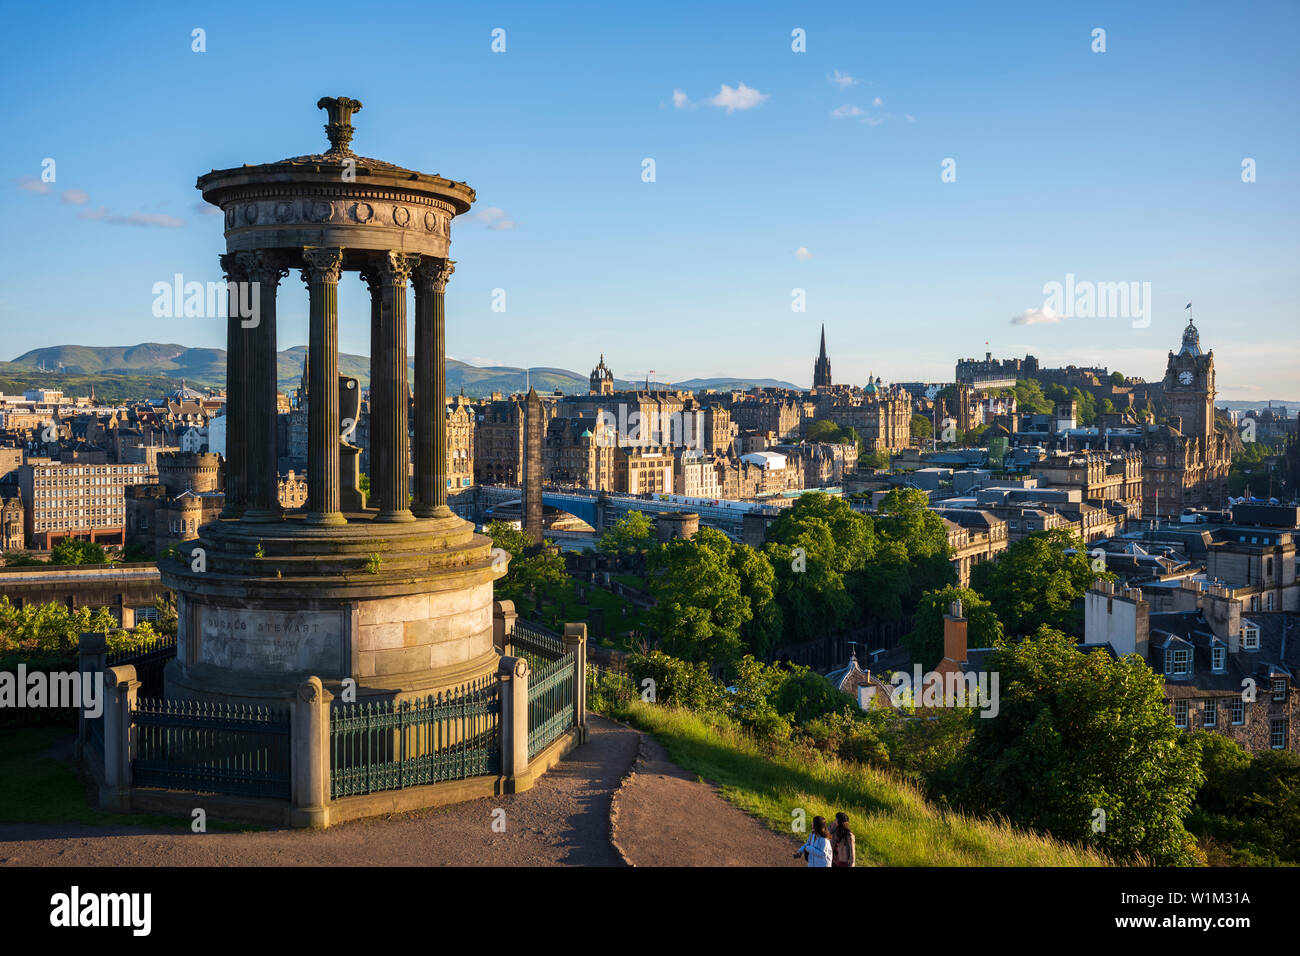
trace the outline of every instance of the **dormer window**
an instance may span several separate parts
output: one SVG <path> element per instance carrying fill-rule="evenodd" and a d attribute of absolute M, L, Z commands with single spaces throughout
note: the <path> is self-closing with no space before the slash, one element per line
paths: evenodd
<path fill-rule="evenodd" d="M 1226 647 L 1219 645 L 1215 645 L 1211 650 L 1212 671 L 1216 673 L 1221 673 L 1225 670 L 1226 662 Z"/>
<path fill-rule="evenodd" d="M 1274 677 L 1272 680 L 1272 699 L 1275 701 L 1284 701 L 1286 698 L 1286 679 L 1282 677 Z"/>
<path fill-rule="evenodd" d="M 1165 671 L 1167 676 L 1174 677 L 1182 677 L 1189 676 L 1191 672 L 1191 653 L 1189 649 L 1183 648 L 1172 648 L 1166 650 L 1166 662 Z"/>
<path fill-rule="evenodd" d="M 1242 626 L 1241 633 L 1242 645 L 1245 650 L 1257 650 L 1259 647 L 1259 629 L 1257 625 L 1251 624 L 1247 624 Z"/>

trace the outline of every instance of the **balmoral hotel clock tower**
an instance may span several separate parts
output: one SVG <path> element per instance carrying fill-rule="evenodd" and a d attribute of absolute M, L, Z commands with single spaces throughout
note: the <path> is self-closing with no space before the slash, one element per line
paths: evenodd
<path fill-rule="evenodd" d="M 1148 430 L 1144 444 L 1144 516 L 1149 517 L 1174 517 L 1187 507 L 1223 507 L 1227 496 L 1227 479 L 1231 456 L 1228 436 L 1216 430 L 1214 413 L 1215 373 L 1213 352 L 1202 352 L 1197 329 L 1189 317 L 1178 353 L 1170 351 L 1163 383 L 1165 424 Z"/>

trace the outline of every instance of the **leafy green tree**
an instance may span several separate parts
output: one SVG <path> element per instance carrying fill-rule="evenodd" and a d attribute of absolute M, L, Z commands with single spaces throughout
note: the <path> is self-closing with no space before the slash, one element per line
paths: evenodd
<path fill-rule="evenodd" d="M 653 687 L 655 703 L 686 708 L 701 714 L 721 713 L 727 706 L 725 689 L 711 677 L 707 663 L 702 661 L 691 663 L 673 657 L 659 650 L 655 650 L 646 655 L 635 654 L 628 656 L 627 665 L 633 680 L 635 694 L 645 694 Z"/>
<path fill-rule="evenodd" d="M 1014 822 L 1065 840 L 1090 844 L 1120 860 L 1143 858 L 1157 865 L 1184 865 L 1196 862 L 1195 842 L 1182 824 L 1202 780 L 1198 743 L 1176 727 L 1165 702 L 1163 678 L 1135 654 L 1116 659 L 1101 651 L 1084 654 L 1061 632 L 1042 627 L 1030 641 L 999 645 L 986 661 L 988 670 L 999 675 L 999 709 L 996 717 L 976 719 L 959 778 L 958 801 L 971 812 L 1003 814 Z M 1104 812 L 1104 830 L 1096 827 L 1098 809 Z"/>
<path fill-rule="evenodd" d="M 991 604 L 971 589 L 950 585 L 941 589 L 927 592 L 922 596 L 914 613 L 912 630 L 901 641 L 915 660 L 927 670 L 932 670 L 944 656 L 943 619 L 954 601 L 961 600 L 963 616 L 967 619 L 967 645 L 971 648 L 991 647 L 1003 638 L 1003 629 L 994 612 Z"/>
<path fill-rule="evenodd" d="M 51 552 L 49 564 L 57 565 L 107 564 L 108 559 L 103 547 L 96 543 L 80 539 L 64 538 L 55 545 Z"/>
<path fill-rule="evenodd" d="M 536 611 L 543 597 L 558 596 L 566 587 L 571 588 L 572 583 L 566 572 L 563 558 L 548 548 L 537 549 L 523 531 L 503 521 L 493 521 L 486 528 L 495 548 L 508 552 L 510 557 L 506 575 L 495 582 L 494 593 L 498 600 L 510 600 L 521 606 L 526 600 Z"/>
<path fill-rule="evenodd" d="M 1123 373 L 1117 370 L 1111 373 L 1110 378 L 1111 383 L 1116 386 L 1119 387 L 1126 385 L 1127 380 Z"/>
<path fill-rule="evenodd" d="M 919 414 L 915 414 L 911 416 L 910 435 L 912 439 L 928 439 L 933 437 L 933 426 L 931 421 L 927 416 Z"/>
<path fill-rule="evenodd" d="M 665 653 L 689 661 L 705 661 L 715 668 L 725 668 L 739 658 L 743 650 L 741 629 L 752 620 L 753 612 L 743 592 L 740 575 L 731 564 L 731 547 L 725 536 L 717 532 L 707 535 L 702 531 L 692 539 L 675 539 L 650 552 L 647 559 L 647 586 L 657 603 L 648 617 Z"/>
<path fill-rule="evenodd" d="M 1047 414 L 1052 412 L 1053 408 L 1052 402 L 1044 393 L 1040 383 L 1034 379 L 1024 379 L 1017 382 L 1015 389 L 1018 410 L 1023 414 Z"/>
<path fill-rule="evenodd" d="M 776 596 L 777 581 L 774 569 L 764 553 L 742 543 L 732 544 L 722 533 L 712 529 L 701 529 L 700 535 L 707 533 L 706 542 L 716 535 L 730 547 L 728 562 L 738 577 L 742 596 L 749 604 L 753 616 L 741 626 L 741 639 L 750 652 L 762 659 L 768 659 L 780 643 L 783 635 L 783 618 Z"/>
<path fill-rule="evenodd" d="M 894 489 L 882 498 L 877 509 L 876 529 L 882 538 L 901 542 L 911 559 L 939 555 L 947 559 L 949 555 L 947 532 L 942 518 L 928 507 L 929 500 L 925 493 L 916 489 Z"/>
<path fill-rule="evenodd" d="M 885 449 L 874 449 L 861 451 L 856 462 L 859 468 L 888 469 L 891 465 L 891 459 L 889 451 Z"/>
<path fill-rule="evenodd" d="M 34 556 L 31 552 L 23 550 L 17 551 L 4 552 L 3 564 L 7 567 L 14 567 L 35 566 L 47 563 Z"/>
<path fill-rule="evenodd" d="M 652 521 L 641 511 L 629 511 L 602 534 L 597 543 L 597 551 L 608 554 L 629 554 L 647 550 L 656 543 L 656 532 Z"/>
<path fill-rule="evenodd" d="M 1012 544 L 998 561 L 976 565 L 971 572 L 971 587 L 990 601 L 1008 636 L 1031 634 L 1044 625 L 1076 635 L 1082 631 L 1082 598 L 1095 579 L 1113 580 L 1113 573 L 1092 569 L 1082 540 L 1069 529 L 1058 528 L 1033 533 Z"/>
<path fill-rule="evenodd" d="M 0 651 L 72 652 L 77 649 L 79 634 L 89 632 L 111 632 L 117 630 L 116 620 L 109 609 L 82 607 L 70 612 L 65 604 L 55 602 L 17 607 L 11 604 L 7 596 L 0 596 Z"/>
<path fill-rule="evenodd" d="M 169 593 L 155 598 L 155 607 L 158 613 L 156 624 L 156 629 L 160 635 L 175 639 L 178 634 L 178 615 L 173 596 Z"/>
<path fill-rule="evenodd" d="M 807 667 L 796 665 L 790 669 L 774 695 L 775 708 L 797 726 L 802 726 L 816 719 L 843 712 L 854 705 L 852 699 L 840 691 L 823 676 Z"/>

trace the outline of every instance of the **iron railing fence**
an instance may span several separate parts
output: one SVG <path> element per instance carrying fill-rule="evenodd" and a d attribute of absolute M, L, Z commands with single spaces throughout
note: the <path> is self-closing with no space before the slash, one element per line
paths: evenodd
<path fill-rule="evenodd" d="M 153 698 L 161 698 L 164 694 L 164 670 L 168 662 L 176 657 L 177 649 L 177 642 L 175 637 L 161 637 L 146 643 L 141 647 L 106 655 L 106 668 L 128 664 L 135 667 L 137 678 L 142 684 L 138 695 Z"/>
<path fill-rule="evenodd" d="M 528 689 L 528 756 L 530 761 L 547 746 L 575 725 L 574 701 L 577 658 L 572 652 L 555 660 L 544 664 L 530 674 Z"/>
<path fill-rule="evenodd" d="M 286 799 L 291 797 L 290 711 L 250 705 L 141 697 L 132 712 L 135 746 L 132 771 L 134 781 L 141 786 Z"/>
<path fill-rule="evenodd" d="M 333 702 L 330 712 L 331 799 L 501 773 L 500 727 L 501 702 L 498 682 L 493 674 L 462 690 L 394 703 L 390 701 Z"/>

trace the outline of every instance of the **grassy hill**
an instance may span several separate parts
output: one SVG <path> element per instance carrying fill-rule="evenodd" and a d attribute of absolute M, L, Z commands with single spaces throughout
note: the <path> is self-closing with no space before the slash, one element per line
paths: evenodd
<path fill-rule="evenodd" d="M 223 388 L 226 374 L 226 353 L 224 349 L 192 348 L 172 343 L 143 343 L 131 346 L 100 347 L 64 345 L 31 350 L 9 362 L 0 362 L 0 390 L 15 391 L 37 386 L 60 387 L 67 393 L 86 394 L 93 382 L 97 396 L 108 398 L 156 395 L 174 388 L 176 380 L 183 379 L 192 385 Z M 588 375 L 559 368 L 479 367 L 449 358 L 446 367 L 449 394 L 463 390 L 469 397 L 486 397 L 496 390 L 506 394 L 525 391 L 529 383 L 541 393 L 585 394 L 589 386 Z M 278 353 L 277 372 L 280 391 L 289 392 L 300 384 L 307 347 L 301 344 Z M 755 385 L 794 388 L 790 383 L 769 379 L 745 379 L 720 377 L 671 383 L 673 388 L 689 390 L 712 388 L 720 391 L 751 388 Z M 339 373 L 358 378 L 363 387 L 369 384 L 369 357 L 340 352 Z M 619 390 L 644 387 L 644 380 L 615 380 Z M 652 387 L 667 387 L 663 383 L 651 382 Z M 413 360 L 408 366 L 414 376 Z"/>

